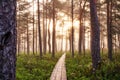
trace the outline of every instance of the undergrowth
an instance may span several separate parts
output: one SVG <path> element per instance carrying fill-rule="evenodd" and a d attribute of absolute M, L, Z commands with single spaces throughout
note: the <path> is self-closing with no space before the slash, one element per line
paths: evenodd
<path fill-rule="evenodd" d="M 67 53 L 66 61 L 67 77 L 68 79 L 66 80 L 120 80 L 120 55 L 117 55 L 117 53 L 114 57 L 114 61 L 112 61 L 112 62 L 108 60 L 107 55 L 107 54 L 102 55 L 102 60 L 101 67 L 95 72 L 97 73 L 93 73 L 92 70 L 92 62 L 90 54 L 86 54 L 85 56 L 81 55 L 77 55 L 76 53 L 74 58 L 71 57 L 70 53 Z"/>
<path fill-rule="evenodd" d="M 17 58 L 17 63 L 16 70 L 17 68 L 16 73 L 16 80 L 49 80 L 50 78 L 51 73 L 57 61 L 61 55 L 62 54 L 56 54 L 56 57 L 55 58 L 51 58 L 51 54 L 46 54 L 45 57 L 44 55 L 42 59 L 38 56 L 40 55 L 36 56 L 32 55 L 27 55 L 21 54 L 23 55 L 19 55 Z"/>

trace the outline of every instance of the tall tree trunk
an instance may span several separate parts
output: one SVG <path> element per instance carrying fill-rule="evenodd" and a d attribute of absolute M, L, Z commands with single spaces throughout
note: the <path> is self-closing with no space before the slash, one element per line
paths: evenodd
<path fill-rule="evenodd" d="M 18 34 L 17 41 L 17 52 L 19 56 L 20 50 L 20 32 L 19 27 L 20 23 L 21 22 L 17 21 L 17 36 Z M 20 6 L 19 5 L 21 4 L 18 4 L 18 11 L 19 13 L 16 15 L 18 15 L 18 19 L 20 19 L 20 14 L 19 10 L 20 12 L 19 8 L 20 10 Z"/>
<path fill-rule="evenodd" d="M 47 2 L 48 4 L 48 0 L 46 0 L 46 26 L 45 24 L 46 28 L 46 32 L 45 30 L 46 34 L 46 40 L 45 38 L 46 42 L 45 44 L 46 46 L 46 52 L 47 50 L 47 39 L 48 35 L 47 37 L 48 32 L 47 34 L 48 24 L 48 18 L 47 20 L 48 16 L 47 18 L 48 8 L 47 10 L 48 7 Z"/>
<path fill-rule="evenodd" d="M 58 50 L 57 43 L 56 36 L 55 38 L 55 52 L 59 51 Z"/>
<path fill-rule="evenodd" d="M 79 42 L 78 47 L 78 52 L 80 56 L 81 52 L 82 48 L 81 50 L 82 47 L 82 28 L 83 28 L 81 20 L 82 20 L 81 17 L 82 19 L 81 15 L 82 11 L 81 8 L 82 10 L 81 6 L 82 2 L 83 1 L 79 0 L 80 5 L 79 10 L 79 40 L 78 44 Z"/>
<path fill-rule="evenodd" d="M 116 55 L 117 51 L 117 34 L 115 34 L 115 38 L 114 45 L 115 45 L 114 47 L 115 49 L 114 50 L 116 51 L 114 51 Z"/>
<path fill-rule="evenodd" d="M 38 0 L 38 4 L 37 2 L 38 8 L 38 27 L 39 39 L 39 48 L 40 52 L 39 50 L 40 54 L 40 57 L 42 57 L 42 43 L 41 36 L 41 32 L 40 19 L 40 9 L 39 0 Z"/>
<path fill-rule="evenodd" d="M 74 31 L 73 20 L 74 16 L 73 15 L 73 8 L 74 10 L 73 5 L 73 0 L 71 2 L 71 11 L 72 17 L 71 15 L 72 21 L 72 37 L 71 35 L 72 39 L 70 40 L 72 40 L 71 45 L 72 43 L 71 47 L 72 45 L 72 57 L 74 57 Z"/>
<path fill-rule="evenodd" d="M 43 53 L 46 54 L 46 27 L 48 26 L 45 26 L 45 16 L 44 3 L 45 3 L 44 0 L 43 1 Z"/>
<path fill-rule="evenodd" d="M 111 21 L 111 17 L 110 19 L 111 15 L 110 11 L 111 13 L 110 8 L 110 2 L 111 1 L 107 0 L 107 35 L 108 49 L 108 57 L 111 61 L 112 59 L 112 50 L 113 52 L 112 43 L 112 34 Z"/>
<path fill-rule="evenodd" d="M 104 50 L 104 44 L 105 46 L 104 41 L 104 33 L 103 36 L 101 32 L 101 52 L 103 56 Z"/>
<path fill-rule="evenodd" d="M 95 71 L 96 70 L 98 66 L 101 61 L 100 52 L 100 31 L 98 19 L 97 15 L 96 6 L 95 0 L 90 0 L 90 9 L 91 23 L 91 51 L 92 59 L 93 67 L 93 71 Z"/>
<path fill-rule="evenodd" d="M 119 52 L 120 50 L 120 34 L 118 34 L 118 38 L 119 46 L 118 44 L 119 48 Z"/>
<path fill-rule="evenodd" d="M 72 54 L 72 43 L 71 45 L 72 41 L 71 38 L 72 40 L 71 35 L 72 37 L 71 32 L 71 31 L 70 29 L 69 36 L 69 40 L 70 50 L 69 50 Z"/>
<path fill-rule="evenodd" d="M 52 42 L 52 57 L 55 57 L 55 43 L 56 45 L 55 38 L 55 0 L 53 0 L 53 29 Z"/>
<path fill-rule="evenodd" d="M 38 24 L 36 22 L 36 55 L 38 51 L 38 26 L 37 28 Z"/>
<path fill-rule="evenodd" d="M 79 1 L 80 5 L 79 9 L 79 40 L 78 44 L 79 42 L 78 47 L 78 53 L 80 54 L 82 51 L 82 45 L 85 45 L 83 44 L 82 44 L 84 36 L 83 37 L 84 33 L 83 35 L 84 29 L 82 23 L 83 25 L 83 20 L 82 22 L 83 18 L 83 14 L 85 7 L 85 3 L 86 5 L 87 0 L 85 1 L 83 7 L 81 5 L 82 5 L 82 1 L 80 0 Z"/>
<path fill-rule="evenodd" d="M 50 29 L 50 25 L 51 19 L 49 19 L 48 30 L 48 43 L 49 49 L 49 53 L 51 53 L 51 40 Z"/>
<path fill-rule="evenodd" d="M 19 52 L 17 52 L 19 56 L 20 52 L 20 33 L 18 31 L 18 35 L 17 46 L 17 51 Z M 17 25 L 17 27 L 18 27 L 18 26 Z"/>
<path fill-rule="evenodd" d="M 83 53 L 85 57 L 85 46 L 86 48 L 85 43 L 86 39 L 85 38 L 85 24 L 84 26 L 83 29 Z M 84 25 L 85 23 L 85 18 L 83 19 L 83 23 Z M 84 12 L 84 14 L 85 14 L 85 13 Z"/>
<path fill-rule="evenodd" d="M 29 25 L 28 20 L 29 20 L 27 16 L 27 52 L 28 56 L 30 52 L 29 49 L 29 26 L 28 23 Z"/>
<path fill-rule="evenodd" d="M 24 40 L 24 45 L 23 43 L 24 47 L 24 55 L 26 51 L 25 39 Z"/>
<path fill-rule="evenodd" d="M 33 1 L 33 55 L 35 55 L 34 44 L 34 25 L 35 21 L 34 16 L 34 0 Z"/>
<path fill-rule="evenodd" d="M 16 0 L 1 0 L 0 3 L 0 80 L 15 80 L 16 64 Z"/>

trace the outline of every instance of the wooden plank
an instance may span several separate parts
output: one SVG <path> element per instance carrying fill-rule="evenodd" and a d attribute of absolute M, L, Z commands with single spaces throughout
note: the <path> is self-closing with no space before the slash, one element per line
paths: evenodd
<path fill-rule="evenodd" d="M 53 70 L 52 74 L 51 75 L 50 80 L 67 80 L 66 73 L 65 62 L 65 58 L 66 54 L 64 53 L 58 61 L 54 69 Z"/>

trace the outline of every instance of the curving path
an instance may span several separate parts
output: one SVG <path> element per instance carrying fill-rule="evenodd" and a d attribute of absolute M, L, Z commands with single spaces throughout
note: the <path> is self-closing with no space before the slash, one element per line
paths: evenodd
<path fill-rule="evenodd" d="M 53 70 L 52 74 L 51 75 L 50 80 L 67 80 L 66 73 L 65 60 L 65 58 L 66 54 L 64 53 L 58 61 L 54 69 Z"/>

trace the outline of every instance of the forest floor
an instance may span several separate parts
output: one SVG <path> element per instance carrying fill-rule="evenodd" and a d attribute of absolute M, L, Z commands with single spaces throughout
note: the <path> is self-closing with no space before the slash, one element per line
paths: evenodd
<path fill-rule="evenodd" d="M 85 57 L 83 54 L 79 55 L 76 53 L 74 58 L 72 58 L 70 53 L 67 53 L 66 58 L 66 67 L 67 77 L 68 79 L 66 80 L 120 80 L 120 54 L 118 53 L 117 53 L 112 57 L 114 57 L 114 61 L 112 61 L 112 62 L 108 60 L 107 54 L 105 54 L 101 55 L 102 59 L 101 67 L 100 65 L 99 68 L 96 72 L 97 73 L 93 73 L 92 70 L 92 62 L 90 53 L 86 53 Z"/>
<path fill-rule="evenodd" d="M 38 54 L 37 56 L 31 55 L 24 55 L 24 54 L 17 57 L 17 64 L 16 68 L 17 66 L 16 75 L 16 80 L 50 80 L 50 77 L 55 65 L 60 57 L 61 57 L 62 54 L 58 53 L 57 53 L 55 58 L 51 58 L 51 54 L 49 54 L 45 55 L 41 60 Z"/>
<path fill-rule="evenodd" d="M 78 54 L 77 52 L 74 57 L 75 58 L 72 58 L 70 53 L 66 53 L 66 60 L 63 62 L 65 62 L 66 70 L 67 80 L 120 80 L 120 54 L 118 53 L 114 54 L 113 56 L 114 60 L 112 62 L 108 60 L 107 55 L 108 54 L 101 54 L 101 56 L 102 60 L 101 65 L 97 71 L 95 72 L 97 73 L 92 73 L 92 62 L 90 53 L 86 53 L 85 56 L 83 54 L 79 55 Z M 21 55 L 17 57 L 17 69 L 16 73 L 17 79 L 15 80 L 50 80 L 50 77 L 55 66 L 57 62 L 61 56 L 63 54 L 58 53 L 55 58 L 51 58 L 51 54 L 49 54 L 45 55 L 41 60 L 38 54 L 38 56 L 30 55 Z"/>

